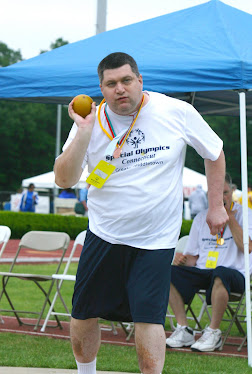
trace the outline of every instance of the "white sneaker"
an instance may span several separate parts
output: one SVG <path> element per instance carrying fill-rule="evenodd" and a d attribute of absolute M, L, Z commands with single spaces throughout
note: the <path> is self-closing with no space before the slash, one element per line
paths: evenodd
<path fill-rule="evenodd" d="M 221 330 L 217 329 L 214 330 L 208 327 L 203 331 L 203 335 L 197 340 L 197 342 L 192 345 L 191 348 L 194 351 L 207 352 L 211 352 L 221 347 L 222 341 L 221 334 L 222 336 Z"/>
<path fill-rule="evenodd" d="M 180 326 L 178 323 L 177 326 L 175 330 L 171 335 L 170 337 L 166 339 L 166 346 L 170 348 L 177 348 L 190 346 L 194 343 L 195 343 L 194 335 L 194 331 L 189 327 L 185 326 Z"/>

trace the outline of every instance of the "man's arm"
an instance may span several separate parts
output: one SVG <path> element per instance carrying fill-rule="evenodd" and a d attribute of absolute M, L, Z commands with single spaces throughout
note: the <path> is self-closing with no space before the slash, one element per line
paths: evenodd
<path fill-rule="evenodd" d="M 188 266 L 192 267 L 196 265 L 197 260 L 199 256 L 187 255 L 183 255 L 183 253 L 175 253 L 175 255 L 173 261 L 173 265 L 180 266 Z"/>
<path fill-rule="evenodd" d="M 71 187 L 76 184 L 79 180 L 82 173 L 82 163 L 88 147 L 94 125 L 95 119 L 96 106 L 94 102 L 92 104 L 92 109 L 90 114 L 84 118 L 80 116 L 74 112 L 72 107 L 73 101 L 70 102 L 68 111 L 70 116 L 74 121 L 78 127 L 78 129 L 75 137 L 65 151 L 56 159 L 54 167 L 55 181 L 57 185 L 63 188 L 67 188 Z"/>
<path fill-rule="evenodd" d="M 216 235 L 224 227 L 228 220 L 228 216 L 223 203 L 223 191 L 225 176 L 225 158 L 223 150 L 222 150 L 219 157 L 216 161 L 212 161 L 208 159 L 205 159 L 205 170 L 207 179 L 208 187 L 208 201 L 209 205 L 207 217 L 206 221 L 210 229 L 211 235 Z"/>
<path fill-rule="evenodd" d="M 85 210 L 85 211 L 89 211 L 88 210 L 87 204 L 85 200 L 81 201 L 81 202 Z"/>
<path fill-rule="evenodd" d="M 228 224 L 232 234 L 234 240 L 238 248 L 238 249 L 244 253 L 243 236 L 243 230 L 242 228 L 237 221 L 235 217 L 236 210 L 232 211 L 228 210 L 227 211 L 229 217 L 229 221 Z M 249 253 L 251 253 L 252 251 L 252 242 L 249 236 Z"/>

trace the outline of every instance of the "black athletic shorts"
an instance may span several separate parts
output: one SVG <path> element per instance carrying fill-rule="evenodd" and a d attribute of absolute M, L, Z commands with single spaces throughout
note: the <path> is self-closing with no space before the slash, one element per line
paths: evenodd
<path fill-rule="evenodd" d="M 72 318 L 85 320 L 85 319 L 97 317 L 113 321 L 151 323 L 164 325 L 169 297 L 171 264 L 175 249 L 148 250 L 136 248 L 124 245 L 119 245 L 111 244 L 101 239 L 88 230 L 78 266 L 73 298 Z"/>
<path fill-rule="evenodd" d="M 221 279 L 228 293 L 232 292 L 243 293 L 245 289 L 245 278 L 239 271 L 221 266 L 219 266 L 214 269 L 199 269 L 195 267 L 181 266 L 172 266 L 171 275 L 171 282 L 179 292 L 183 299 L 186 304 L 191 301 L 195 294 L 201 289 L 206 290 L 206 300 L 208 305 L 212 304 L 211 303 L 211 294 L 214 280 L 217 276 Z"/>

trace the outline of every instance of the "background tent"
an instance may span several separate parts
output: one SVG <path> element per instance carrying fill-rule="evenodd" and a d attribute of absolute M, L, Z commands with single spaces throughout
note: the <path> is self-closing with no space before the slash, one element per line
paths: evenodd
<path fill-rule="evenodd" d="M 45 173 L 39 175 L 27 178 L 22 180 L 22 187 L 27 188 L 31 182 L 34 184 L 36 189 L 50 189 L 59 188 L 55 183 L 55 175 L 53 171 Z M 82 173 L 79 183 L 74 187 L 80 188 L 84 188 L 86 185 L 86 180 L 88 173 L 87 166 Z"/>
<path fill-rule="evenodd" d="M 183 184 L 185 196 L 189 196 L 191 192 L 195 189 L 198 184 L 201 184 L 205 192 L 207 192 L 207 183 L 206 176 L 202 174 L 192 170 L 184 166 L 183 175 Z M 27 188 L 30 183 L 34 183 L 36 189 L 53 189 L 55 186 L 55 176 L 53 171 L 39 175 L 27 178 L 22 181 L 22 187 Z M 75 187 L 81 188 L 85 187 L 86 183 L 86 179 L 88 174 L 87 167 L 83 172 L 79 182 Z"/>
<path fill-rule="evenodd" d="M 248 116 L 252 116 L 252 15 L 246 13 L 229 6 L 218 0 L 212 0 L 207 3 L 100 34 L 82 41 L 64 46 L 31 59 L 0 69 L 0 99 L 10 99 L 43 102 L 68 103 L 73 96 L 84 93 L 95 98 L 100 96 L 96 67 L 100 60 L 109 53 L 117 51 L 127 52 L 135 58 L 144 77 L 144 89 L 166 93 L 191 102 L 201 114 L 240 115 L 242 176 L 242 185 L 243 201 L 247 201 L 247 155 L 246 132 L 246 103 Z M 243 209 L 244 237 L 243 235 L 246 269 L 247 316 L 251 316 L 248 239 L 248 208 L 245 203 Z M 252 367 L 251 318 L 247 318 L 248 344 L 248 360 Z"/>

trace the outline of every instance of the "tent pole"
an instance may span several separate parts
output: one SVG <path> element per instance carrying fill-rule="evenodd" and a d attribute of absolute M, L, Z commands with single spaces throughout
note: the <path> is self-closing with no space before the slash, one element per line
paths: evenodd
<path fill-rule="evenodd" d="M 97 0 L 97 16 L 96 31 L 96 35 L 98 34 L 106 31 L 107 5 L 107 0 Z"/>
<path fill-rule="evenodd" d="M 62 110 L 62 106 L 63 105 L 59 104 L 57 106 L 57 122 L 56 137 L 56 141 L 55 158 L 56 158 L 59 156 L 60 152 L 61 132 L 61 128 Z M 53 198 L 55 198 L 58 194 L 58 189 L 54 183 L 53 194 Z"/>
<path fill-rule="evenodd" d="M 191 219 L 191 215 L 190 211 L 189 204 L 188 200 L 185 200 L 184 196 L 183 199 L 184 217 L 186 220 L 190 220 Z M 187 144 L 186 143 L 182 151 L 183 165 L 183 169 L 184 171 L 186 156 L 187 148 Z M 191 92 L 190 95 L 190 103 L 193 107 L 194 105 L 194 104 L 196 92 Z M 182 171 L 182 175 L 183 175 L 183 171 Z"/>
<path fill-rule="evenodd" d="M 247 150 L 246 127 L 246 97 L 245 92 L 239 92 L 240 110 L 240 128 L 241 144 L 241 160 L 242 182 L 242 195 L 243 217 L 243 242 L 244 246 L 245 266 L 245 280 L 246 302 L 247 329 L 247 341 L 248 361 L 248 365 L 252 366 L 251 325 L 251 301 L 250 280 L 249 257 L 249 246 L 248 223 L 248 192 L 247 187 L 248 183 L 247 172 Z"/>
<path fill-rule="evenodd" d="M 58 157 L 60 153 L 60 149 L 61 133 L 61 126 L 62 110 L 62 106 L 63 105 L 59 104 L 57 106 L 57 122 L 56 139 L 56 143 L 55 158 L 57 158 Z"/>

